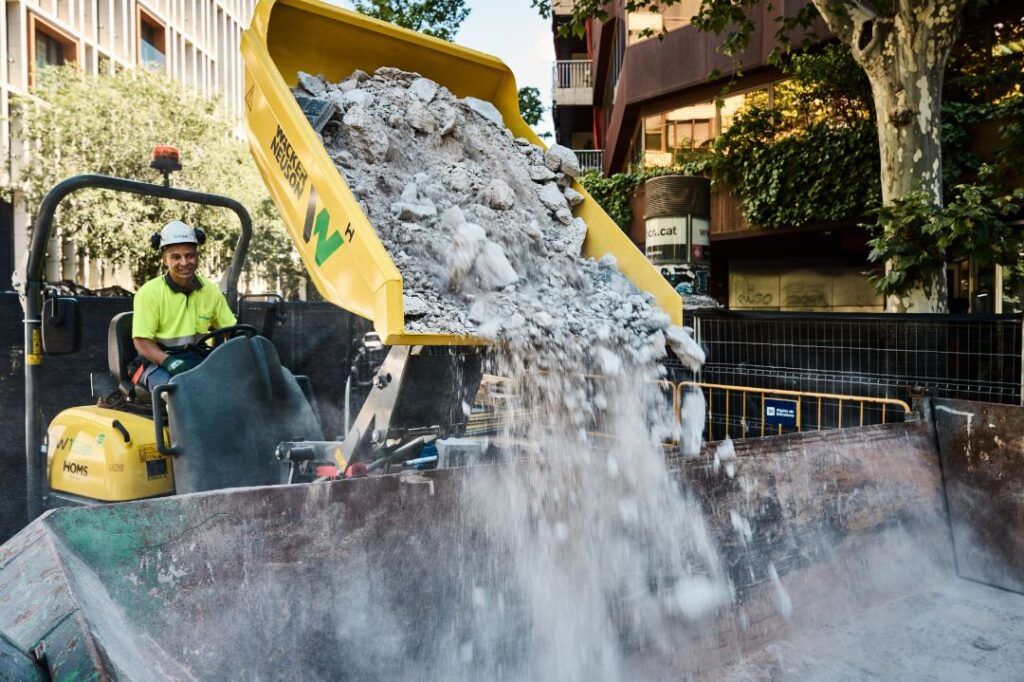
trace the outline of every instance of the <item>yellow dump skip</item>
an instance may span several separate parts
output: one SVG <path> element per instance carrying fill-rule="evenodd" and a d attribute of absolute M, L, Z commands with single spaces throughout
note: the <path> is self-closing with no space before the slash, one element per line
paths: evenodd
<path fill-rule="evenodd" d="M 300 70 L 340 81 L 357 68 L 371 73 L 383 65 L 418 73 L 443 85 L 459 97 L 473 96 L 494 103 L 515 135 L 543 144 L 519 114 L 516 83 L 510 69 L 496 58 L 313 0 L 262 0 L 256 7 L 251 27 L 242 34 L 241 49 L 245 63 L 245 106 L 251 151 L 313 282 L 326 300 L 373 321 L 375 329 L 387 345 L 459 345 L 478 341 L 453 335 L 405 333 L 401 275 L 290 92 Z M 682 321 L 682 300 L 618 227 L 578 184 L 574 187 L 586 197 L 575 213 L 589 224 L 583 253 L 594 258 L 613 253 L 622 272 L 638 287 L 653 294 L 675 323 Z"/>

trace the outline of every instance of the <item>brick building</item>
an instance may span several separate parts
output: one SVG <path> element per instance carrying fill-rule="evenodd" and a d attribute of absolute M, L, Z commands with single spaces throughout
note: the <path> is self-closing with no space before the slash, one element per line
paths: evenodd
<path fill-rule="evenodd" d="M 684 0 L 655 12 L 627 12 L 621 0 L 606 5 L 610 17 L 604 22 L 590 21 L 584 37 L 560 36 L 558 29 L 571 18 L 572 0 L 552 0 L 552 22 L 557 63 L 553 70 L 553 115 L 557 141 L 576 150 L 583 164 L 607 175 L 632 168 L 671 165 L 678 149 L 697 149 L 712 144 L 752 96 L 771 105 L 782 74 L 767 62 L 775 42 L 778 12 L 793 13 L 808 0 L 786 0 L 763 4 L 751 13 L 754 27 L 749 46 L 741 56 L 742 74 L 721 102 L 715 104 L 725 78 L 732 77 L 734 61 L 716 51 L 719 37 L 694 28 L 689 19 L 698 9 L 702 0 Z M 885 304 L 866 278 L 867 236 L 855 219 L 837 223 L 812 223 L 792 228 L 761 229 L 746 222 L 740 203 L 728 187 L 714 186 L 711 199 L 711 267 L 709 293 L 732 309 L 855 312 L 882 311 Z M 949 265 L 950 297 L 968 299 L 972 312 L 1002 312 L 1002 268 L 980 266 L 966 261 Z M 1024 43 L 999 43 L 997 27 L 1008 21 L 1022 21 L 1019 3 L 1006 0 L 967 20 L 963 36 L 993 52 L 999 50 L 1015 59 L 1024 55 Z M 645 238 L 642 196 L 636 198 L 631 236 L 642 250 Z M 833 39 L 821 21 L 814 28 L 822 43 Z M 717 68 L 724 78 L 711 82 L 707 75 Z M 651 37 L 644 31 L 665 32 L 662 38 Z"/>

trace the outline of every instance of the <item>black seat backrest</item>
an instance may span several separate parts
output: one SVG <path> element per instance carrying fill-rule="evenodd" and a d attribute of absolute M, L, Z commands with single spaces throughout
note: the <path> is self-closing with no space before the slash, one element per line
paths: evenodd
<path fill-rule="evenodd" d="M 171 379 L 172 390 L 168 395 L 169 432 L 172 444 L 179 452 L 174 461 L 176 492 L 185 493 L 233 487 L 286 483 L 287 469 L 275 459 L 275 449 L 283 440 L 323 440 L 320 424 L 302 389 L 291 372 L 282 366 L 274 346 L 265 338 L 257 336 L 250 338 L 237 337 L 215 348 L 202 364 Z"/>
<path fill-rule="evenodd" d="M 132 336 L 132 326 L 133 312 L 124 312 L 116 315 L 112 318 L 108 328 L 108 367 L 117 384 L 125 380 L 130 380 L 128 373 L 128 366 L 137 355 Z"/>

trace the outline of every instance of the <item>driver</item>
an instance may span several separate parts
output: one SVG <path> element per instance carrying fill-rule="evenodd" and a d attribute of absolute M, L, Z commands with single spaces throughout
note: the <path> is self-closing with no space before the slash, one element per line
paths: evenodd
<path fill-rule="evenodd" d="M 226 300 L 215 284 L 197 273 L 198 247 L 205 242 L 205 233 L 177 219 L 168 223 L 150 238 L 152 246 L 161 250 L 161 261 L 168 273 L 144 283 L 134 296 L 132 333 L 134 346 L 144 360 L 132 374 L 133 383 L 142 383 L 151 391 L 157 386 L 169 382 L 171 377 L 199 365 L 203 358 L 185 347 L 208 330 L 236 325 L 237 321 Z"/>

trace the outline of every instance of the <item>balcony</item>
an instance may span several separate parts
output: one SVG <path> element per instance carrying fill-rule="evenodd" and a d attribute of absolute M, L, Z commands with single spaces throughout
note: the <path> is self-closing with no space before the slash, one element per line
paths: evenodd
<path fill-rule="evenodd" d="M 578 160 L 580 168 L 584 172 L 593 171 L 602 172 L 603 150 L 583 149 L 577 149 L 572 151 L 574 152 Z"/>
<path fill-rule="evenodd" d="M 563 60 L 555 62 L 553 72 L 553 98 L 556 106 L 589 106 L 593 104 L 593 87 L 592 60 Z"/>
<path fill-rule="evenodd" d="M 551 0 L 551 4 L 552 14 L 556 16 L 564 16 L 572 14 L 574 4 L 574 0 Z"/>

